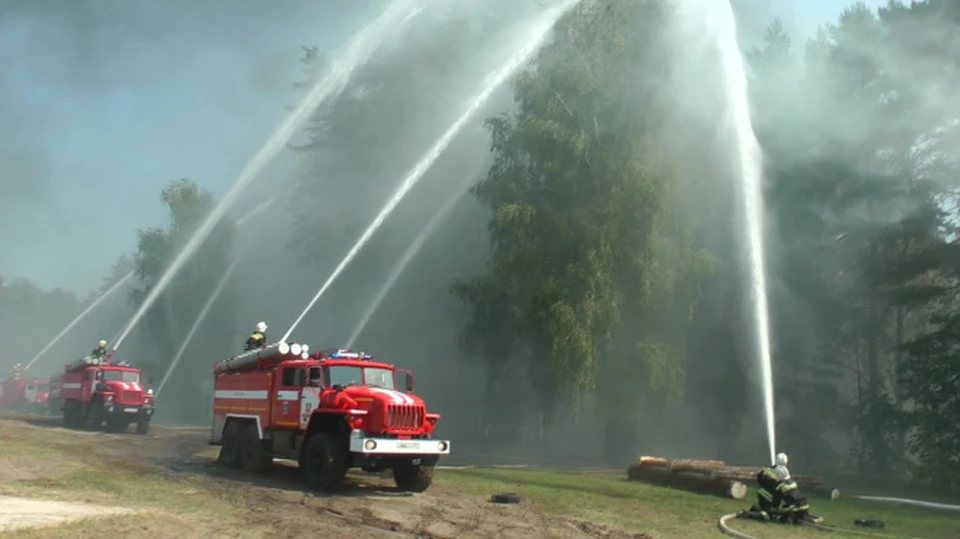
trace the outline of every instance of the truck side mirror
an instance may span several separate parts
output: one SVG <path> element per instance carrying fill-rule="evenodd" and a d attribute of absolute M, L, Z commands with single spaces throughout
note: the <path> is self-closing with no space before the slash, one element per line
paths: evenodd
<path fill-rule="evenodd" d="M 403 377 L 402 385 L 407 393 L 412 393 L 414 390 L 414 376 L 412 372 L 404 370 L 396 369 L 397 374 Z"/>

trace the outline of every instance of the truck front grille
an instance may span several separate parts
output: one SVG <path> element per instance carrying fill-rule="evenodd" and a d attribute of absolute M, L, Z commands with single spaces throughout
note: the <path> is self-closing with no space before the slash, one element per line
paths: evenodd
<path fill-rule="evenodd" d="M 141 396 L 140 392 L 136 391 L 120 391 L 117 396 L 117 402 L 123 404 L 139 404 Z"/>
<path fill-rule="evenodd" d="M 386 426 L 391 429 L 398 430 L 416 430 L 422 427 L 425 412 L 422 406 L 389 404 L 387 405 Z"/>

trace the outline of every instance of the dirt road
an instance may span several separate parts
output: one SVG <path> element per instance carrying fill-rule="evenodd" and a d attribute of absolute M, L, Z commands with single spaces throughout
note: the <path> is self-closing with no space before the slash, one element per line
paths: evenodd
<path fill-rule="evenodd" d="M 43 528 L 39 536 L 52 537 L 122 532 L 125 536 L 174 537 L 192 536 L 235 537 L 301 537 L 307 529 L 313 534 L 348 532 L 352 537 L 493 538 L 555 537 L 560 538 L 607 537 L 611 538 L 644 537 L 548 513 L 524 502 L 518 505 L 490 504 L 489 493 L 466 494 L 440 480 L 425 494 L 411 494 L 396 490 L 391 479 L 369 474 L 350 474 L 345 490 L 334 497 L 303 490 L 295 466 L 278 462 L 268 474 L 256 477 L 218 467 L 213 458 L 215 451 L 207 445 L 208 432 L 204 429 L 156 427 L 148 436 L 80 432 L 59 428 L 55 420 L 24 418 L 0 420 L 0 445 L 5 446 L 3 458 L 16 457 L 16 465 L 0 468 L 2 494 L 9 494 L 6 484 L 15 482 L 31 496 L 73 501 L 78 499 L 137 510 L 138 514 L 103 519 L 87 534 L 84 527 Z M 51 450 L 77 457 L 74 463 L 64 456 L 56 467 L 35 460 Z M 113 474 L 122 474 L 129 486 Z M 0 519 L 5 510 L 0 503 Z"/>

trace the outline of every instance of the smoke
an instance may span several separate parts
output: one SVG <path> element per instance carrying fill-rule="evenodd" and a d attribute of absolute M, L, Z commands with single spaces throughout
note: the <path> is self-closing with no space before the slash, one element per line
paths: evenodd
<path fill-rule="evenodd" d="M 0 194 L 7 208 L 0 215 L 3 230 L 24 222 L 0 249 L 0 273 L 11 267 L 49 287 L 90 288 L 117 254 L 133 250 L 136 229 L 165 225 L 165 211 L 157 197 L 165 182 L 187 175 L 219 195 L 288 105 L 300 96 L 292 86 L 328 66 L 331 51 L 378 12 L 385 2 L 235 1 L 226 9 L 217 1 L 30 1 L 0 3 Z M 325 108 L 299 140 L 307 150 L 286 152 L 253 186 L 241 206 L 246 209 L 274 196 L 278 202 L 244 234 L 253 247 L 230 281 L 236 301 L 198 331 L 171 383 L 190 393 L 211 364 L 238 351 L 255 323 L 264 319 L 275 333 L 286 327 L 346 253 L 408 170 L 455 118 L 485 73 L 511 52 L 505 47 L 539 8 L 536 1 L 507 0 L 447 2 L 430 0 L 402 39 L 381 48 L 339 99 Z M 811 223 L 840 235 L 853 222 L 891 222 L 916 210 L 913 202 L 902 198 L 895 207 L 837 206 L 816 196 L 812 164 L 834 162 L 884 175 L 895 160 L 875 152 L 878 140 L 916 169 L 957 149 L 951 120 L 957 117 L 957 66 L 943 59 L 960 57 L 955 23 L 930 14 L 890 34 L 860 10 L 864 23 L 855 33 L 812 29 L 837 18 L 833 10 L 812 21 L 807 2 L 782 2 L 736 1 L 743 49 L 749 50 L 755 123 L 771 167 L 798 169 L 795 183 L 770 186 L 772 287 L 782 331 L 774 338 L 779 351 L 802 356 L 813 353 L 818 316 L 795 286 L 800 260 L 815 260 L 822 247 L 806 229 Z M 691 226 L 695 241 L 721 258 L 721 272 L 707 283 L 688 336 L 686 402 L 669 410 L 638 410 L 636 421 L 657 434 L 637 450 L 747 460 L 757 455 L 763 428 L 748 389 L 749 341 L 741 341 L 740 231 L 734 229 L 730 145 L 717 126 L 722 109 L 716 53 L 679 40 L 668 22 L 651 37 L 660 64 L 631 75 L 637 95 L 654 103 L 656 171 L 672 176 L 670 216 Z M 507 424 L 512 434 L 539 428 L 525 365 L 510 364 L 507 379 L 493 393 L 511 409 L 489 402 L 486 368 L 467 361 L 457 345 L 461 319 L 448 291 L 450 282 L 485 272 L 490 248 L 487 211 L 466 195 L 399 279 L 355 347 L 418 373 L 418 392 L 443 415 L 442 434 L 470 444 L 483 441 L 486 426 Z M 433 167 L 297 330 L 313 349 L 342 346 L 406 248 L 489 151 L 490 140 L 480 121 L 515 108 L 513 91 L 506 87 Z M 51 369 L 116 333 L 130 306 L 119 300 L 51 351 Z M 581 424 L 563 420 L 549 431 L 546 445 L 590 457 L 599 450 L 596 416 Z M 206 413 L 160 402 L 161 419 L 203 423 Z M 822 60 L 832 42 L 845 44 L 844 64 L 861 70 L 860 80 Z M 160 366 L 165 359 L 136 331 L 126 348 Z M 766 32 L 778 16 L 791 43 L 767 47 Z M 62 328 L 47 324 L 30 336 L 33 352 Z M 163 305 L 185 325 L 198 314 L 181 305 Z M 82 306 L 70 304 L 45 317 L 66 323 Z M 92 219 L 80 248 L 70 224 Z M 312 67 L 301 63 L 302 46 L 319 49 Z M 83 140 L 88 160 L 71 155 L 69 146 Z M 12 340 L 22 330 L 0 325 L 0 339 Z M 72 276 L 77 265 L 97 278 Z M 897 101 L 897 108 L 876 106 L 884 99 Z M 46 245 L 25 256 L 23 245 Z M 513 451 L 534 446 L 518 440 Z"/>

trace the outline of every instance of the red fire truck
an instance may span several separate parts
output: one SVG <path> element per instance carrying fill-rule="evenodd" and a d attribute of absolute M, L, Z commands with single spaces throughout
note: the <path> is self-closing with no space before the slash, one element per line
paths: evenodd
<path fill-rule="evenodd" d="M 213 420 L 210 444 L 222 446 L 218 460 L 228 466 L 256 473 L 266 470 L 274 458 L 297 460 L 307 486 L 322 490 L 335 490 L 342 482 L 349 468 L 360 468 L 369 472 L 392 470 L 396 485 L 403 490 L 421 492 L 431 485 L 434 467 L 440 456 L 450 453 L 450 441 L 432 439 L 432 434 L 441 416 L 427 411 L 423 400 L 413 394 L 413 374 L 373 360 L 370 356 L 346 350 L 330 350 L 309 355 L 305 344 L 275 343 L 264 348 L 243 353 L 215 366 Z M 404 378 L 403 391 L 397 390 L 397 378 Z"/>
<path fill-rule="evenodd" d="M 34 379 L 30 380 L 11 377 L 0 383 L 0 409 L 13 410 L 20 412 L 42 412 L 46 410 L 48 397 L 48 385 L 46 381 Z"/>
<path fill-rule="evenodd" d="M 140 370 L 124 364 L 111 364 L 109 359 L 100 359 L 88 356 L 65 366 L 64 373 L 53 377 L 50 382 L 51 392 L 51 410 L 55 408 L 63 412 L 63 422 L 66 427 L 99 430 L 105 425 L 108 430 L 114 432 L 126 431 L 131 423 L 136 423 L 136 434 L 147 434 L 154 410 L 152 389 L 145 389 L 141 382 L 142 374 Z"/>

